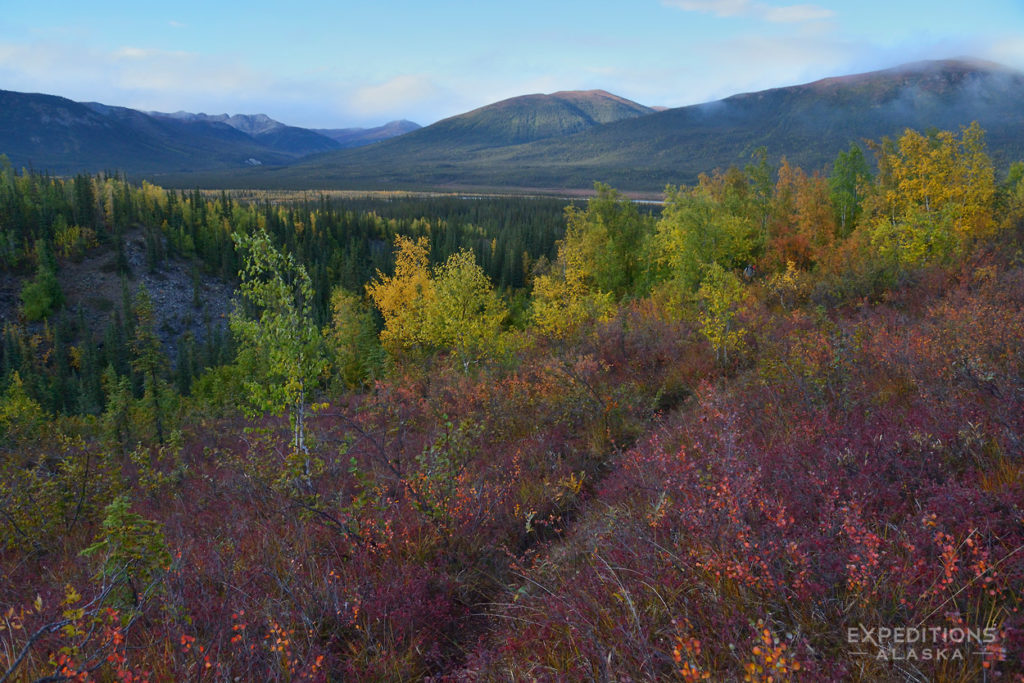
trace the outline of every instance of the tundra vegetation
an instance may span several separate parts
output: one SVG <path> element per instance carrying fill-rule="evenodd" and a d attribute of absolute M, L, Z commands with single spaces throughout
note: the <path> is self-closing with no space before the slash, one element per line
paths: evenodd
<path fill-rule="evenodd" d="M 693 187 L 667 187 L 661 211 L 645 210 L 600 183 L 592 200 L 564 211 L 540 200 L 422 200 L 374 206 L 298 198 L 286 203 L 131 185 L 113 174 L 62 179 L 0 168 L 0 268 L 25 283 L 0 349 L 0 681 L 57 680 L 944 680 L 1024 680 L 1024 164 L 997 179 L 977 125 L 956 132 L 906 133 L 870 146 L 875 163 L 855 144 L 828 169 L 808 172 L 760 152 L 746 166 L 708 173 Z M 148 268 L 190 263 L 198 284 L 212 274 L 239 279 L 238 298 L 223 339 L 164 341 L 148 293 L 127 293 L 103 325 L 69 309 L 60 287 L 61 268 L 95 250 L 108 250 L 112 268 L 124 269 L 127 233 L 144 235 Z M 884 629 L 944 634 L 912 647 L 866 641 Z"/>

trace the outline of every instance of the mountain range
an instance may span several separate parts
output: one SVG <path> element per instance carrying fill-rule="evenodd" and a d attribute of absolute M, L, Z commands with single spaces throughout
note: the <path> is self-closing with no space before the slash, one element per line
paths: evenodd
<path fill-rule="evenodd" d="M 305 129 L 288 126 L 263 114 L 249 115 L 238 114 L 234 115 L 222 114 L 218 115 L 196 114 L 180 111 L 175 113 L 147 112 L 153 116 L 191 122 L 203 122 L 222 123 L 245 133 L 258 140 L 267 141 L 270 145 L 283 140 L 291 140 L 295 143 L 284 147 L 285 151 L 301 155 L 339 148 L 354 148 L 407 133 L 420 128 L 419 124 L 406 120 L 393 121 L 381 126 L 370 128 L 359 127 L 336 129 Z M 326 142 L 322 138 L 333 140 L 336 146 Z M 306 141 L 307 145 L 303 146 L 301 141 Z"/>
<path fill-rule="evenodd" d="M 367 144 L 418 128 L 416 123 L 401 121 L 370 129 L 345 129 L 316 131 L 283 124 L 262 114 L 244 115 L 145 112 L 93 102 L 78 102 L 52 95 L 20 93 L 0 90 L 0 153 L 6 154 L 15 167 L 32 167 L 58 174 L 71 174 L 84 171 L 119 170 L 133 176 L 153 177 L 159 174 L 219 170 L 232 171 L 251 166 L 288 164 L 313 154 Z"/>
<path fill-rule="evenodd" d="M 377 189 L 571 192 L 588 189 L 598 180 L 634 193 L 658 193 L 668 184 L 694 183 L 700 173 L 749 162 L 754 151 L 765 146 L 772 161 L 782 156 L 807 169 L 823 168 L 852 143 L 900 135 L 904 129 L 956 129 L 977 120 L 986 131 L 990 152 L 1000 168 L 1024 157 L 1024 74 L 996 64 L 963 59 L 919 62 L 886 70 L 821 80 L 807 84 L 736 95 L 719 101 L 670 109 L 647 107 L 601 90 L 532 94 L 505 100 L 419 128 L 396 121 L 385 132 L 355 131 L 362 142 L 377 136 L 386 139 L 357 147 L 349 145 L 349 132 L 290 128 L 261 116 L 212 117 L 188 114 L 149 114 L 34 95 L 10 112 L 6 103 L 17 94 L 0 92 L 0 152 L 58 172 L 68 168 L 119 168 L 146 174 L 161 185 L 298 189 Z M 118 140 L 101 160 L 93 141 L 104 138 L 99 132 L 121 121 L 144 133 Z M 205 144 L 206 168 L 186 165 Z M 111 164 L 114 153 L 125 162 Z"/>

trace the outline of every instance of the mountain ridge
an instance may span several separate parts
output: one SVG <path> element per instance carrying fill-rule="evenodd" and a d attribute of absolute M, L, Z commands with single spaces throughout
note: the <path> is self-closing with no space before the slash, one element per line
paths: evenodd
<path fill-rule="evenodd" d="M 57 172 L 118 169 L 171 186 L 224 188 L 396 190 L 588 191 L 597 180 L 634 193 L 659 194 L 667 184 L 692 184 L 702 172 L 749 163 L 752 153 L 764 146 L 774 162 L 782 157 L 809 170 L 822 168 L 851 143 L 899 135 L 907 128 L 956 130 L 976 120 L 987 132 L 991 154 L 1001 168 L 1024 157 L 1024 73 L 983 60 L 961 58 L 915 62 L 875 71 L 830 77 L 798 85 L 741 93 L 716 101 L 675 108 L 647 107 L 601 89 L 515 96 L 421 127 L 402 121 L 371 129 L 304 129 L 287 126 L 264 115 L 149 114 L 96 103 L 76 103 L 56 96 L 0 92 L 0 149 L 17 165 L 31 165 Z"/>
<path fill-rule="evenodd" d="M 224 123 L 249 135 L 256 135 L 272 131 L 287 125 L 277 121 L 262 113 L 253 115 L 239 114 L 231 115 L 227 114 L 211 115 L 203 113 L 193 113 L 180 110 L 173 113 L 154 111 L 143 112 L 149 115 L 157 117 L 188 121 L 202 121 Z"/>
<path fill-rule="evenodd" d="M 545 189 L 567 191 L 591 188 L 596 180 L 627 191 L 658 193 L 668 184 L 692 184 L 700 173 L 747 163 L 758 148 L 765 147 L 773 161 L 786 156 L 790 162 L 811 169 L 821 169 L 852 143 L 899 135 L 907 128 L 956 130 L 976 120 L 986 129 L 991 153 L 1000 166 L 1024 157 L 1024 75 L 1005 67 L 964 60 L 935 60 L 732 96 L 725 99 L 615 120 L 559 135 L 521 141 L 507 138 L 503 144 L 481 144 L 472 129 L 475 112 L 503 106 L 505 101 L 439 122 L 406 136 L 364 148 L 327 153 L 285 168 L 264 170 L 234 179 L 236 183 L 290 189 L 314 187 L 356 189 Z"/>
<path fill-rule="evenodd" d="M 462 143 L 483 148 L 499 147 L 572 134 L 591 127 L 620 120 L 640 117 L 654 112 L 650 108 L 601 90 L 561 91 L 549 94 L 534 93 L 509 98 L 444 119 L 405 136 L 406 144 L 414 146 L 430 145 L 456 135 Z"/>
<path fill-rule="evenodd" d="M 359 127 L 336 129 L 309 129 L 334 140 L 344 148 L 358 147 L 409 133 L 422 128 L 419 124 L 406 119 L 402 119 L 389 122 L 383 125 L 369 128 Z"/>
<path fill-rule="evenodd" d="M 13 166 L 43 169 L 56 174 L 118 170 L 132 175 L 149 177 L 167 173 L 226 171 L 257 165 L 283 165 L 305 157 L 337 149 L 365 144 L 402 133 L 403 128 L 383 126 L 364 136 L 353 135 L 347 146 L 317 131 L 286 125 L 263 114 L 243 115 L 147 112 L 96 102 L 78 102 L 55 95 L 0 90 L 0 154 L 6 154 Z"/>

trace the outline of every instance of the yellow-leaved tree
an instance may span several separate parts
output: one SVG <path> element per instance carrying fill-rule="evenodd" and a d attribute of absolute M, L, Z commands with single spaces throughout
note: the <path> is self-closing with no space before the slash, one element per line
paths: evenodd
<path fill-rule="evenodd" d="M 335 381 L 346 388 L 356 388 L 368 385 L 381 374 L 384 363 L 384 355 L 378 339 L 372 311 L 363 298 L 338 286 L 331 293 L 331 322 L 323 332 L 333 368 Z"/>
<path fill-rule="evenodd" d="M 16 450 L 24 442 L 36 438 L 41 434 L 48 421 L 48 417 L 38 402 L 30 397 L 18 372 L 13 371 L 6 391 L 0 398 L 0 440 L 3 444 L 0 451 L 9 449 Z"/>
<path fill-rule="evenodd" d="M 869 223 L 871 245 L 883 256 L 909 266 L 945 259 L 972 239 L 991 235 L 996 226 L 994 219 L 995 182 L 993 165 L 986 151 L 983 131 L 976 122 L 962 130 L 959 138 L 951 131 L 939 131 L 926 136 L 908 128 L 895 144 L 887 139 L 874 147 L 880 169 L 878 190 L 868 203 L 872 216 Z"/>
<path fill-rule="evenodd" d="M 451 349 L 457 353 L 466 368 L 471 361 L 491 355 L 499 349 L 502 336 L 502 327 L 508 315 L 507 307 L 495 291 L 490 281 L 469 250 L 464 249 L 449 257 L 445 263 L 435 269 L 433 275 L 433 297 L 427 310 L 426 323 L 426 337 L 435 347 Z"/>
<path fill-rule="evenodd" d="M 457 354 L 466 369 L 471 362 L 493 354 L 501 345 L 503 324 L 508 315 L 506 306 L 496 292 L 487 276 L 476 262 L 472 252 L 464 249 L 450 256 L 444 264 L 432 269 L 428 265 L 428 240 L 423 236 L 415 241 L 399 235 L 395 242 L 395 272 L 391 277 L 380 273 L 367 287 L 368 294 L 383 316 L 385 325 L 380 337 L 385 348 L 395 357 L 410 352 L 432 353 L 439 351 L 451 351 Z"/>
<path fill-rule="evenodd" d="M 434 292 L 428 265 L 428 239 L 420 236 L 416 241 L 404 236 L 398 236 L 395 240 L 395 268 L 393 276 L 386 276 L 378 270 L 377 277 L 366 288 L 368 294 L 384 318 L 385 326 L 380 335 L 381 343 L 391 354 L 423 347 L 426 343 L 426 315 L 434 297 Z"/>
<path fill-rule="evenodd" d="M 734 353 L 741 348 L 746 331 L 737 325 L 736 319 L 745 296 L 743 285 L 734 273 L 726 270 L 716 263 L 706 266 L 702 282 L 696 297 L 700 310 L 698 316 L 701 331 L 709 341 L 715 353 L 716 359 L 723 364 L 727 364 Z"/>
<path fill-rule="evenodd" d="M 616 300 L 644 293 L 646 282 L 645 250 L 653 230 L 653 219 L 639 212 L 635 204 L 607 185 L 599 183 L 595 185 L 596 196 L 589 201 L 585 211 L 572 206 L 566 209 L 567 234 L 559 245 L 558 257 L 551 271 L 536 276 L 533 286 L 532 323 L 542 334 L 556 338 L 568 335 L 587 320 L 607 320 L 614 310 Z"/>
<path fill-rule="evenodd" d="M 567 336 L 585 322 L 591 320 L 600 321 L 609 319 L 615 307 L 612 295 L 606 292 L 595 291 L 588 287 L 581 272 L 560 260 L 561 270 L 534 278 L 531 320 L 536 329 L 545 336 L 559 338 Z"/>

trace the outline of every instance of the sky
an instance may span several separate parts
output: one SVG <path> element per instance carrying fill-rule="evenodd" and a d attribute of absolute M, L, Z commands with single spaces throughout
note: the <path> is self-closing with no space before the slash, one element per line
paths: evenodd
<path fill-rule="evenodd" d="M 183 0 L 169 3 L 52 1 L 7 3 L 0 15 L 0 89 L 42 93 L 151 111 L 264 114 L 290 125 L 319 128 L 369 127 L 404 118 L 423 125 L 510 97 L 563 90 L 602 89 L 649 106 L 675 107 L 715 100 L 730 95 L 889 67 L 918 60 L 970 57 L 992 61 L 1024 71 L 1024 0 L 822 0 L 804 3 L 781 0 L 501 0 L 378 0 L 371 2 L 306 0 L 230 2 Z"/>

